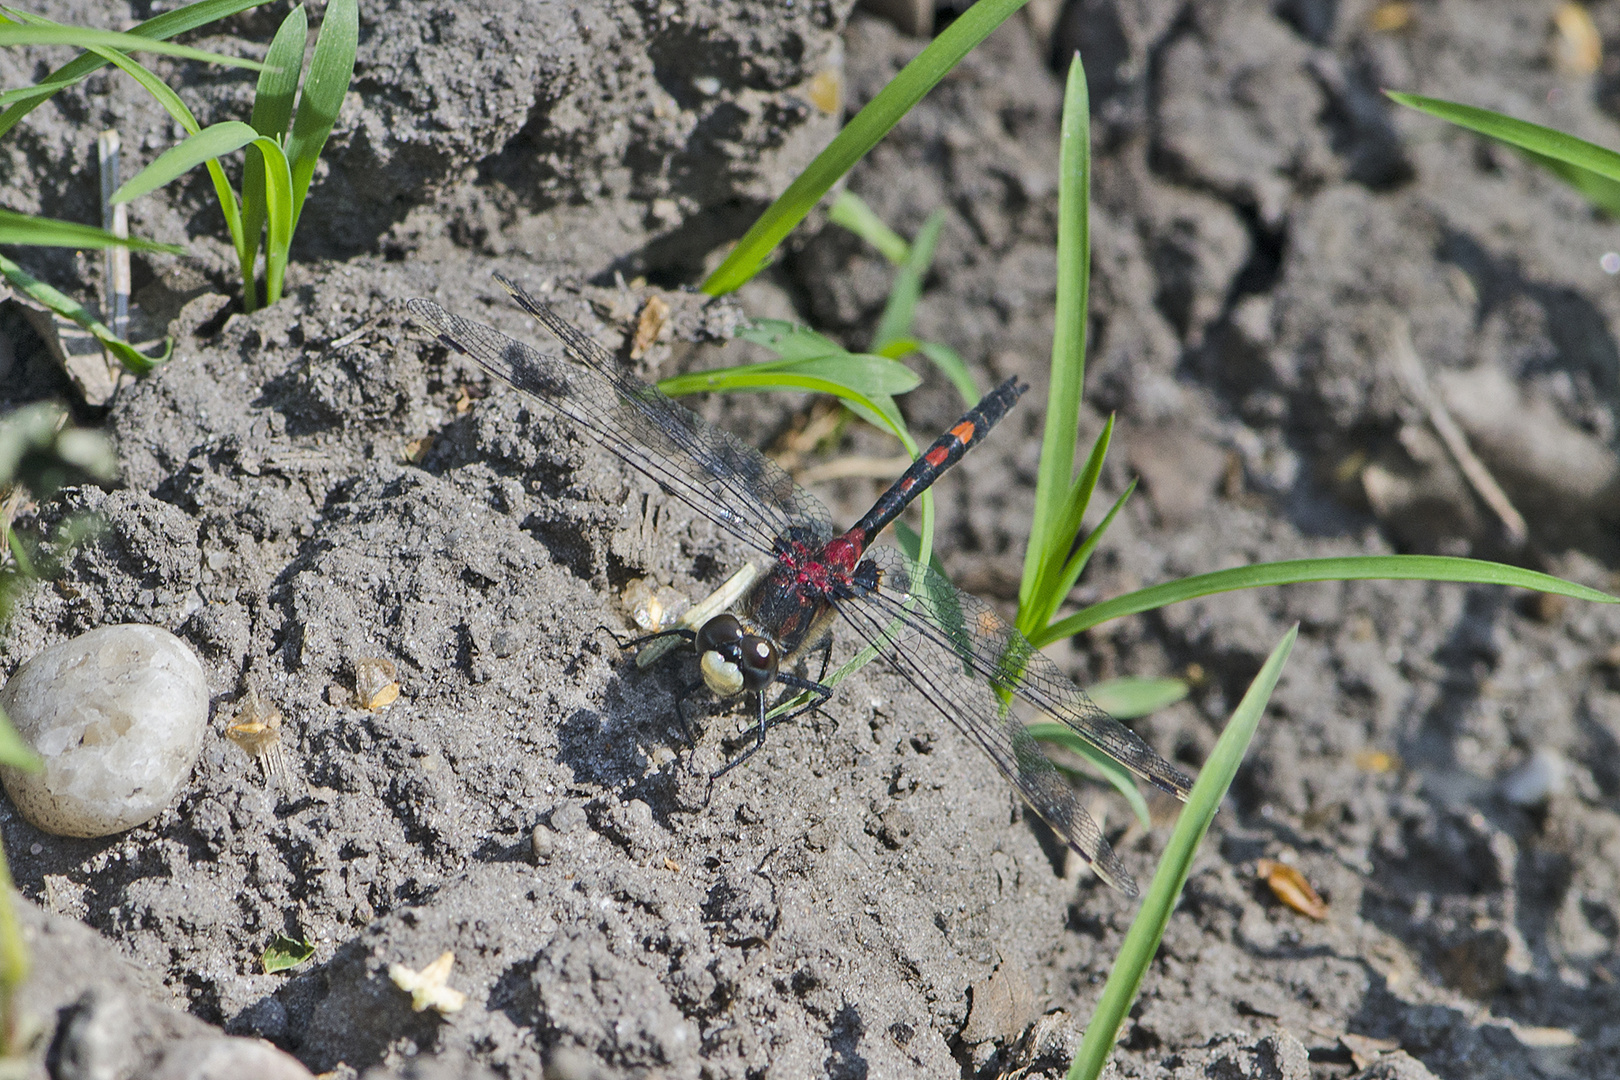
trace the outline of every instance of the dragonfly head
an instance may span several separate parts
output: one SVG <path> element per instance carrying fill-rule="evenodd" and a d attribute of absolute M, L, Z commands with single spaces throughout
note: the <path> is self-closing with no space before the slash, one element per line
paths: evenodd
<path fill-rule="evenodd" d="M 775 680 L 779 662 L 779 654 L 775 644 L 762 636 L 746 633 L 740 621 L 732 614 L 722 614 L 708 621 L 697 633 L 694 646 L 700 657 L 700 665 L 705 685 L 718 696 L 729 697 L 748 691 L 761 691 Z"/>

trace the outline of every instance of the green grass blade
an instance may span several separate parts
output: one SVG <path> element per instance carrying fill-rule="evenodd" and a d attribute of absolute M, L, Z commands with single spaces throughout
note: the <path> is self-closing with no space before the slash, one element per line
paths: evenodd
<path fill-rule="evenodd" d="M 266 250 L 266 305 L 274 305 L 281 298 L 291 242 L 296 220 L 293 176 L 288 159 L 279 141 L 266 136 L 258 136 L 252 143 L 261 151 L 265 166 L 267 222 Z"/>
<path fill-rule="evenodd" d="M 761 345 L 774 351 L 785 361 L 803 360 L 848 352 L 842 346 L 823 335 L 808 328 L 785 320 L 761 319 L 737 331 L 736 338 Z"/>
<path fill-rule="evenodd" d="M 0 106 L 10 106 L 16 103 L 24 103 L 47 98 L 77 83 L 80 79 L 65 79 L 52 81 L 0 92 Z"/>
<path fill-rule="evenodd" d="M 202 0 L 144 21 L 133 28 L 129 33 L 155 40 L 164 40 L 261 4 L 267 0 Z M 106 62 L 102 57 L 87 52 L 53 72 L 41 86 L 49 85 L 60 87 L 71 85 L 98 69 Z M 50 96 L 44 95 L 17 101 L 0 112 L 0 137 L 8 132 L 25 116 Z"/>
<path fill-rule="evenodd" d="M 917 301 L 922 290 L 923 281 L 931 265 L 940 232 L 945 220 L 945 212 L 937 209 L 927 220 L 910 246 L 908 255 L 897 272 L 872 342 L 872 352 L 880 351 L 886 344 L 910 335 Z"/>
<path fill-rule="evenodd" d="M 134 250 L 158 252 L 183 255 L 184 249 L 178 246 L 130 237 L 119 237 L 98 227 L 56 219 L 31 216 L 0 209 L 0 244 L 78 248 L 100 248 L 123 245 Z"/>
<path fill-rule="evenodd" d="M 11 24 L 0 26 L 0 46 L 61 45 L 87 49 L 96 46 L 124 51 L 155 53 L 225 66 L 261 70 L 264 65 L 258 62 L 197 49 L 135 34 L 72 26 L 34 24 L 30 25 Z M 61 82 L 60 75 L 51 81 Z"/>
<path fill-rule="evenodd" d="M 91 51 L 121 69 L 149 92 L 191 136 L 200 132 L 200 125 L 178 94 L 151 71 L 132 58 L 118 51 L 94 47 Z M 243 239 L 243 231 L 236 197 L 223 170 L 215 160 L 209 160 L 206 164 L 229 232 L 240 257 Z"/>
<path fill-rule="evenodd" d="M 0 255 L 0 276 L 4 276 L 13 286 L 44 306 L 79 325 L 96 337 L 101 344 L 118 359 L 125 369 L 136 375 L 145 375 L 167 360 L 172 350 L 172 339 L 167 341 L 162 356 L 155 358 L 146 356 L 127 342 L 119 338 L 79 303 L 53 287 L 35 278 L 9 259 Z"/>
<path fill-rule="evenodd" d="M 331 0 L 326 8 L 287 147 L 292 179 L 292 228 L 296 227 L 316 165 L 351 83 L 358 40 L 358 6 L 356 0 Z"/>
<path fill-rule="evenodd" d="M 660 380 L 657 387 L 671 397 L 701 392 L 724 392 L 744 390 L 804 389 L 803 383 L 788 380 L 814 379 L 844 387 L 871 398 L 907 393 L 920 383 L 918 376 L 903 365 L 883 357 L 866 354 L 842 353 L 799 360 L 784 360 L 687 373 Z"/>
<path fill-rule="evenodd" d="M 262 135 L 280 140 L 287 135 L 302 69 L 307 41 L 308 21 L 305 7 L 301 4 L 292 10 L 282 22 L 266 55 L 267 70 L 261 73 L 257 85 L 250 125 Z M 249 145 L 246 151 L 242 183 L 242 242 L 239 246 L 239 262 L 246 308 L 250 312 L 257 309 L 255 266 L 261 234 L 265 226 L 267 213 L 264 158 L 257 146 Z"/>
<path fill-rule="evenodd" d="M 1248 689 L 1197 778 L 1142 903 L 1117 956 L 1068 1075 L 1069 1080 L 1096 1080 L 1105 1069 L 1119 1032 L 1160 943 L 1205 834 L 1235 776 L 1298 634 L 1295 626 L 1279 643 Z"/>
<path fill-rule="evenodd" d="M 1077 53 L 1068 72 L 1061 126 L 1056 308 L 1049 394 L 1037 478 L 1036 499 L 1019 596 L 1020 623 L 1025 622 L 1024 610 L 1038 606 L 1037 588 L 1050 567 L 1062 565 L 1075 533 L 1063 534 L 1064 498 L 1071 486 L 1084 372 L 1089 292 L 1089 223 L 1090 149 L 1089 100 L 1083 67 Z"/>
<path fill-rule="evenodd" d="M 239 121 L 225 121 L 205 128 L 166 151 L 139 173 L 121 186 L 113 195 L 112 203 L 125 203 L 165 185 L 203 163 L 242 148 L 260 137 L 252 127 Z"/>
<path fill-rule="evenodd" d="M 1520 149 L 1519 153 L 1529 160 L 1550 172 L 1580 193 L 1592 204 L 1613 217 L 1620 218 L 1620 181 L 1548 156 Z"/>
<path fill-rule="evenodd" d="M 1063 539 L 1062 552 L 1057 559 L 1043 562 L 1028 605 L 1021 605 L 1019 611 L 1019 627 L 1026 637 L 1031 637 L 1045 627 L 1073 586 L 1090 555 L 1122 505 L 1134 489 L 1134 480 L 1079 550 L 1069 554 L 1083 524 L 1083 518 L 1096 487 L 1114 429 L 1115 417 L 1111 413 L 1103 430 L 1096 439 L 1080 474 L 1075 480 L 1063 504 L 1063 513 L 1054 536 L 1054 548 L 1058 547 L 1056 539 Z"/>
<path fill-rule="evenodd" d="M 846 189 L 839 192 L 828 212 L 828 220 L 854 233 L 869 244 L 893 264 L 897 266 L 904 264 L 911 246 L 876 215 L 864 201 Z"/>
<path fill-rule="evenodd" d="M 1044 628 L 1055 613 L 1058 606 L 1074 586 L 1097 547 L 1118 514 L 1134 492 L 1138 481 L 1133 479 L 1102 520 L 1064 565 L 1062 574 L 1049 597 L 1043 599 L 1044 620 L 1040 625 Z M 1051 607 L 1046 607 L 1044 601 L 1050 601 Z"/>
<path fill-rule="evenodd" d="M 845 173 L 858 161 L 973 48 L 1025 4 L 1028 0 L 978 0 L 945 29 L 862 109 L 760 217 L 724 261 L 701 286 L 711 296 L 731 292 L 762 270 L 773 250 Z"/>
<path fill-rule="evenodd" d="M 1116 618 L 1199 597 L 1246 588 L 1331 580 L 1413 580 L 1510 586 L 1600 603 L 1620 603 L 1620 598 L 1546 574 L 1494 562 L 1449 556 L 1393 555 L 1294 560 L 1260 564 L 1194 576 L 1132 592 L 1089 607 L 1050 627 L 1035 641 L 1039 647 Z"/>
<path fill-rule="evenodd" d="M 1188 684 L 1180 678 L 1158 678 L 1122 677 L 1094 684 L 1086 691 L 1094 702 L 1117 719 L 1126 720 L 1138 718 L 1150 714 L 1186 698 L 1189 692 Z"/>
<path fill-rule="evenodd" d="M 1387 96 L 1399 103 L 1531 152 L 1591 171 L 1612 180 L 1620 181 L 1620 154 L 1558 130 L 1519 120 L 1488 110 L 1434 98 L 1386 90 Z"/>
<path fill-rule="evenodd" d="M 1151 816 L 1146 802 L 1137 785 L 1135 775 L 1116 761 L 1084 740 L 1069 725 L 1052 722 L 1038 722 L 1027 725 L 1026 730 L 1034 739 L 1059 746 L 1083 758 L 1093 772 L 1100 774 L 1126 799 L 1140 824 L 1145 828 L 1151 826 Z M 1089 776 L 1093 774 L 1055 761 L 1054 765 L 1069 775 Z"/>
<path fill-rule="evenodd" d="M 981 396 L 978 386 L 966 364 L 955 350 L 942 344 L 930 342 L 918 342 L 918 350 L 933 363 L 947 378 L 970 407 L 978 404 Z"/>
<path fill-rule="evenodd" d="M 903 337 L 888 342 L 881 348 L 872 350 L 876 354 L 897 360 L 914 352 L 920 353 L 930 360 L 953 385 L 968 406 L 976 405 L 982 397 L 977 384 L 967 366 L 956 351 L 942 344 L 922 341 L 909 337 Z"/>

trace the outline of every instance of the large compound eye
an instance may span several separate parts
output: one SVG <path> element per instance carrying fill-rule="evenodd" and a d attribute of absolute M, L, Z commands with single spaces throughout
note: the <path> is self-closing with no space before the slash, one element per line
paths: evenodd
<path fill-rule="evenodd" d="M 767 639 L 756 635 L 744 635 L 739 643 L 740 657 L 737 662 L 742 674 L 744 689 L 756 691 L 763 690 L 773 682 L 776 676 L 779 660 L 776 647 Z"/>
<path fill-rule="evenodd" d="M 719 615 L 705 623 L 696 636 L 694 642 L 695 651 L 701 655 L 707 652 L 714 651 L 728 653 L 738 644 L 743 635 L 740 621 L 733 615 L 728 613 Z M 727 660 L 735 660 L 735 657 L 727 656 Z"/>

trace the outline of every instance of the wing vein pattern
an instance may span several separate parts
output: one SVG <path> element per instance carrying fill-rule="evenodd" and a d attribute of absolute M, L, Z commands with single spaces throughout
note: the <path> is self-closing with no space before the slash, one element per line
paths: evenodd
<path fill-rule="evenodd" d="M 412 299 L 407 306 L 412 315 L 435 332 L 444 345 L 475 360 L 494 376 L 529 394 L 593 434 L 604 446 L 726 532 L 758 550 L 771 553 L 778 538 L 797 528 L 809 540 L 823 540 L 830 535 L 830 518 L 821 502 L 795 485 L 785 472 L 756 451 L 651 387 L 621 375 L 606 350 L 516 285 L 501 278 L 516 300 L 562 342 L 564 354 L 544 353 L 491 328 L 453 314 L 428 300 Z"/>

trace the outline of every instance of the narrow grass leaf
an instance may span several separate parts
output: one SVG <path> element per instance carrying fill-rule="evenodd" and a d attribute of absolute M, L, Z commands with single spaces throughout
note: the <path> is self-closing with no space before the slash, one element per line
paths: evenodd
<path fill-rule="evenodd" d="M 1189 692 L 1188 683 L 1178 678 L 1121 677 L 1092 685 L 1087 692 L 1094 702 L 1117 719 L 1128 720 L 1148 715 L 1186 698 Z"/>
<path fill-rule="evenodd" d="M 30 772 L 38 772 L 42 767 L 43 761 L 20 736 L 1 708 L 0 710 L 0 764 Z"/>
<path fill-rule="evenodd" d="M 1075 533 L 1061 534 L 1065 515 L 1064 496 L 1071 486 L 1084 372 L 1089 292 L 1089 220 L 1090 152 L 1089 99 L 1081 58 L 1076 54 L 1069 68 L 1061 122 L 1056 307 L 1049 394 L 1037 478 L 1036 499 L 1019 596 L 1020 623 L 1025 622 L 1024 611 L 1038 605 L 1037 588 L 1048 567 L 1062 563 Z"/>
<path fill-rule="evenodd" d="M 844 348 L 829 338 L 806 327 L 785 320 L 761 319 L 737 331 L 736 337 L 774 350 L 783 360 L 802 360 L 847 352 Z"/>
<path fill-rule="evenodd" d="M 332 0 L 327 6 L 299 103 L 287 151 L 292 180 L 292 226 L 296 227 L 318 159 L 338 115 L 352 79 L 358 36 L 358 6 L 356 0 Z"/>
<path fill-rule="evenodd" d="M 1387 96 L 1399 103 L 1531 152 L 1591 171 L 1611 180 L 1620 181 L 1620 154 L 1561 131 L 1509 117 L 1493 111 L 1430 97 L 1385 90 Z"/>
<path fill-rule="evenodd" d="M 0 106 L 9 106 L 15 103 L 42 100 L 77 83 L 79 78 L 47 82 L 0 92 Z"/>
<path fill-rule="evenodd" d="M 267 0 L 202 0 L 144 21 L 132 28 L 131 34 L 154 40 L 164 40 L 261 4 Z M 64 87 L 73 84 L 103 66 L 105 58 L 87 52 L 53 72 L 40 86 Z M 25 116 L 45 100 L 49 94 L 16 101 L 0 113 L 0 137 L 8 132 Z"/>
<path fill-rule="evenodd" d="M 1053 535 L 1054 556 L 1043 560 L 1030 603 L 1019 610 L 1019 629 L 1033 640 L 1047 625 L 1076 581 L 1091 553 L 1134 488 L 1134 480 L 1078 550 L 1073 550 L 1098 481 L 1116 420 L 1111 413 L 1065 500 L 1060 524 Z"/>
<path fill-rule="evenodd" d="M 37 302 L 87 330 L 133 374 L 146 375 L 158 365 L 167 361 L 173 346 L 172 338 L 166 341 L 163 354 L 158 357 L 148 357 L 120 338 L 75 300 L 51 286 L 35 278 L 9 259 L 0 255 L 0 274 L 15 287 Z"/>
<path fill-rule="evenodd" d="M 125 51 L 154 53 L 226 66 L 260 70 L 265 66 L 258 62 L 183 46 L 136 34 L 81 27 L 57 25 L 21 25 L 15 24 L 0 26 L 0 46 L 22 46 L 59 45 L 86 48 L 97 46 Z M 58 75 L 52 82 L 62 82 Z"/>
<path fill-rule="evenodd" d="M 1151 817 L 1149 809 L 1132 773 L 1113 759 L 1087 742 L 1066 724 L 1043 721 L 1027 725 L 1026 729 L 1033 738 L 1065 749 L 1083 758 L 1090 768 L 1082 771 L 1056 760 L 1052 763 L 1068 774 L 1082 776 L 1100 775 L 1118 791 L 1129 803 L 1135 816 L 1144 828 L 1151 826 Z"/>
<path fill-rule="evenodd" d="M 967 366 L 956 351 L 942 344 L 920 341 L 911 337 L 904 337 L 887 342 L 882 348 L 874 349 L 873 353 L 892 359 L 900 359 L 915 352 L 923 355 L 941 371 L 957 390 L 959 394 L 969 406 L 977 405 L 981 397 L 977 384 Z"/>
<path fill-rule="evenodd" d="M 0 210 L 0 244 L 78 248 L 96 248 L 124 246 L 135 250 L 182 254 L 184 249 L 178 246 L 130 237 L 120 237 L 100 228 L 79 223 L 21 214 L 7 210 Z"/>
<path fill-rule="evenodd" d="M 225 121 L 201 130 L 165 152 L 139 173 L 121 186 L 113 195 L 112 203 L 125 203 L 165 185 L 199 165 L 239 149 L 260 137 L 252 127 L 239 121 Z"/>
<path fill-rule="evenodd" d="M 911 245 L 878 217 L 862 199 L 846 189 L 838 194 L 828 212 L 828 220 L 854 233 L 869 244 L 893 264 L 899 266 L 905 262 Z"/>
<path fill-rule="evenodd" d="M 1519 153 L 1532 162 L 1547 170 L 1573 188 L 1595 206 L 1613 217 L 1620 218 L 1620 182 L 1590 170 L 1544 155 L 1520 149 Z"/>
<path fill-rule="evenodd" d="M 249 123 L 261 135 L 280 140 L 287 135 L 302 69 L 307 41 L 308 21 L 305 7 L 301 4 L 291 11 L 281 23 L 266 55 L 267 71 L 260 73 Z M 265 225 L 267 212 L 264 157 L 257 146 L 251 145 L 246 149 L 242 182 L 242 241 L 238 249 L 246 310 L 256 310 L 257 290 L 254 273 L 260 237 Z"/>
<path fill-rule="evenodd" d="M 927 220 L 912 243 L 907 257 L 897 272 L 873 338 L 872 349 L 878 352 L 885 344 L 910 335 L 916 304 L 921 294 L 923 281 L 931 265 L 938 238 L 945 219 L 944 210 L 936 210 Z"/>
<path fill-rule="evenodd" d="M 1619 597 L 1539 572 L 1493 562 L 1451 556 L 1391 555 L 1294 560 L 1260 564 L 1197 575 L 1135 591 L 1091 606 L 1051 626 L 1037 644 L 1049 643 L 1114 619 L 1190 599 L 1239 589 L 1330 580 L 1413 580 L 1510 586 L 1599 603 L 1620 603 Z"/>
<path fill-rule="evenodd" d="M 907 393 L 920 383 L 918 376 L 903 365 L 883 357 L 866 354 L 839 353 L 798 360 L 782 360 L 688 373 L 659 380 L 658 388 L 672 397 L 701 392 L 725 392 L 741 390 L 773 390 L 802 389 L 802 384 L 788 381 L 809 378 L 838 385 L 872 398 Z"/>
<path fill-rule="evenodd" d="M 1069 593 L 1117 515 L 1134 492 L 1137 482 L 1133 479 L 1099 524 L 1079 546 L 1063 567 L 1063 573 L 1049 599 L 1053 606 L 1046 608 L 1045 620 L 1049 622 L 1058 605 Z M 1041 647 L 1059 639 L 1044 627 L 1036 636 Z"/>
<path fill-rule="evenodd" d="M 968 367 L 956 351 L 945 345 L 932 342 L 919 342 L 916 348 L 940 370 L 953 385 L 963 399 L 970 407 L 978 404 L 981 397 L 979 389 Z"/>
<path fill-rule="evenodd" d="M 194 116 L 177 93 L 155 74 L 132 58 L 115 50 L 108 50 L 96 47 L 93 51 L 126 73 L 151 94 L 189 135 L 197 135 L 201 129 Z M 215 159 L 205 162 L 233 243 L 240 256 L 243 232 L 237 199 L 222 168 Z"/>
<path fill-rule="evenodd" d="M 701 286 L 710 296 L 731 292 L 761 270 L 774 249 L 832 187 L 858 161 L 973 48 L 1025 4 L 1028 0 L 979 0 L 959 16 L 901 71 L 856 115 L 759 218 L 724 261 Z"/>
<path fill-rule="evenodd" d="M 1254 679 L 1199 774 L 1137 914 L 1121 946 L 1068 1075 L 1069 1080 L 1096 1080 L 1105 1068 L 1120 1030 L 1160 943 L 1205 834 L 1235 776 L 1298 634 L 1297 625 L 1286 634 Z"/>
<path fill-rule="evenodd" d="M 266 303 L 272 305 L 278 302 L 282 294 L 286 268 L 296 219 L 293 178 L 288 160 L 279 141 L 266 136 L 259 136 L 252 142 L 261 152 L 265 167 L 267 222 L 266 253 Z"/>

